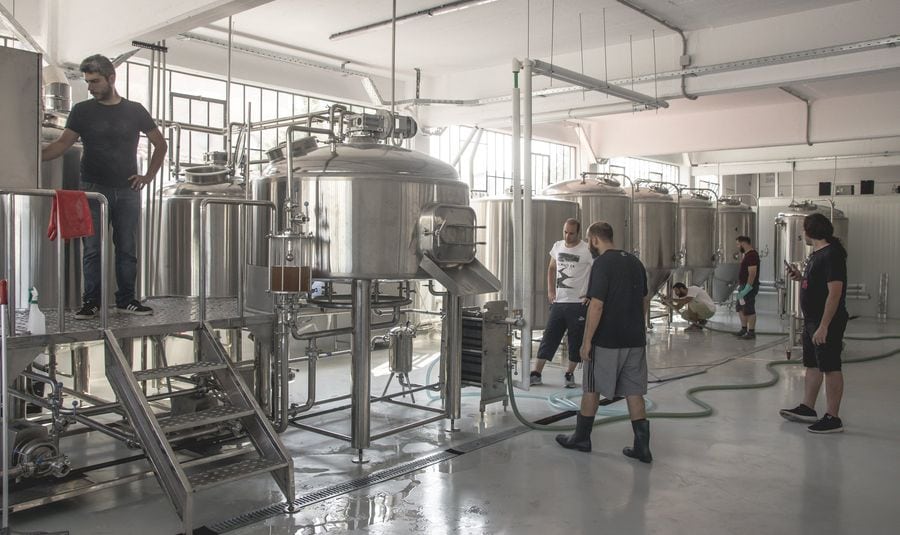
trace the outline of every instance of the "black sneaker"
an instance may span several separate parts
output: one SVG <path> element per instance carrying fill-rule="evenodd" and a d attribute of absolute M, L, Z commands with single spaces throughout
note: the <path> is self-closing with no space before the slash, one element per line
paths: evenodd
<path fill-rule="evenodd" d="M 131 300 L 127 305 L 123 306 L 117 306 L 117 310 L 122 313 L 145 316 L 154 314 L 152 308 L 142 305 L 138 300 Z"/>
<path fill-rule="evenodd" d="M 739 337 L 739 338 L 743 336 L 748 332 L 746 328 L 740 328 L 742 329 L 734 333 L 733 332 L 734 336 Z"/>
<path fill-rule="evenodd" d="M 99 306 L 93 303 L 84 303 L 83 307 L 74 315 L 74 318 L 82 320 L 93 319 L 97 317 L 99 312 Z"/>
<path fill-rule="evenodd" d="M 757 337 L 755 331 L 747 331 L 747 332 L 740 336 L 739 337 L 740 339 L 745 340 L 753 340 Z"/>
<path fill-rule="evenodd" d="M 824 417 L 817 421 L 806 429 L 810 432 L 819 434 L 834 433 L 844 432 L 841 419 L 826 413 Z"/>
<path fill-rule="evenodd" d="M 575 373 L 568 373 L 568 372 L 564 374 L 565 388 L 574 388 L 577 386 L 575 381 L 574 374 Z"/>
<path fill-rule="evenodd" d="M 542 385 L 542 377 L 541 373 L 536 371 L 532 371 L 530 374 L 530 385 L 533 386 L 538 385 Z"/>
<path fill-rule="evenodd" d="M 792 409 L 783 409 L 779 411 L 780 416 L 781 416 L 787 420 L 795 422 L 808 423 L 815 423 L 818 419 L 817 414 L 815 410 L 801 403 L 796 407 Z"/>

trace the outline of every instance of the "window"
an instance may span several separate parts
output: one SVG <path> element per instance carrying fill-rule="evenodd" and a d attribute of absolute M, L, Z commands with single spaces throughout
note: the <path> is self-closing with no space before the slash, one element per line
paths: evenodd
<path fill-rule="evenodd" d="M 638 158 L 622 157 L 610 158 L 608 165 L 610 172 L 619 172 L 624 174 L 634 181 L 643 180 L 667 182 L 687 186 L 689 185 L 689 177 L 684 178 L 680 177 L 680 170 L 677 165 Z"/>
<path fill-rule="evenodd" d="M 163 110 L 158 115 L 182 124 L 203 128 L 222 129 L 227 127 L 225 115 L 226 79 L 168 69 L 162 83 L 167 87 L 168 102 L 161 103 Z M 245 123 L 248 104 L 251 121 L 282 119 L 312 111 L 324 110 L 338 102 L 312 98 L 305 95 L 248 84 L 232 82 L 230 89 L 230 123 Z M 206 151 L 225 151 L 225 135 L 181 129 L 179 159 L 183 166 L 200 165 Z M 117 86 L 124 89 L 124 97 L 142 103 L 149 111 L 149 68 L 143 63 L 127 62 L 124 69 L 120 66 Z M 261 172 L 266 163 L 265 151 L 286 140 L 286 126 L 274 126 L 256 132 L 250 136 L 251 172 Z M 352 111 L 374 113 L 372 109 L 356 106 L 348 106 Z M 233 135 L 232 143 L 237 143 L 237 136 Z M 154 91 L 158 87 L 154 80 Z M 172 134 L 165 132 L 167 138 Z"/>
<path fill-rule="evenodd" d="M 468 181 L 468 176 L 472 177 L 472 192 L 484 195 L 497 195 L 507 193 L 512 185 L 513 164 L 512 153 L 512 135 L 486 130 L 482 130 L 477 146 L 469 146 L 456 164 L 457 170 L 464 181 Z M 538 140 L 532 140 L 533 193 L 537 194 L 551 184 L 575 178 L 576 168 L 576 159 L 575 147 L 561 144 Z M 473 133 L 473 127 L 456 125 L 445 129 L 438 134 L 431 136 L 430 143 L 430 152 L 432 156 L 451 164 Z M 471 143 L 476 142 L 473 137 Z"/>

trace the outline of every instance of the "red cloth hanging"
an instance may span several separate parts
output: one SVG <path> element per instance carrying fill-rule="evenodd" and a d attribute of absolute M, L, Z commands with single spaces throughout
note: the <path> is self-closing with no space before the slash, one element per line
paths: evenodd
<path fill-rule="evenodd" d="M 90 236 L 94 234 L 93 222 L 87 197 L 83 191 L 71 190 L 56 190 L 56 194 L 52 201 L 52 205 L 47 235 L 52 242 L 58 235 L 63 239 L 69 239 Z M 59 220 L 57 225 L 57 215 Z"/>

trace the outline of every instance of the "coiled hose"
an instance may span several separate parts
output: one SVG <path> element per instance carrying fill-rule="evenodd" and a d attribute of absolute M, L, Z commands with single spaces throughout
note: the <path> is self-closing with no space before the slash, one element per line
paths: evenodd
<path fill-rule="evenodd" d="M 647 411 L 647 418 L 659 419 L 663 418 L 672 419 L 701 418 L 711 416 L 714 411 L 713 406 L 695 396 L 701 392 L 716 391 L 760 389 L 773 386 L 780 380 L 780 376 L 773 368 L 780 366 L 801 364 L 799 360 L 779 360 L 766 363 L 765 367 L 771 376 L 768 380 L 755 383 L 735 384 L 716 384 L 696 386 L 688 389 L 685 394 L 688 400 L 700 407 L 700 410 L 683 412 L 657 411 Z M 575 430 L 575 425 L 550 425 L 540 424 L 527 420 L 519 411 L 512 381 L 512 368 L 507 366 L 507 388 L 513 413 L 522 424 L 532 429 L 544 431 L 571 431 Z M 900 347 L 896 349 L 875 355 L 849 358 L 842 359 L 843 364 L 858 363 L 879 360 L 900 354 Z M 629 415 L 628 413 L 596 419 L 593 426 L 600 426 L 629 419 Z M 845 336 L 844 339 L 863 341 L 876 341 L 892 339 L 900 339 L 900 335 L 883 335 L 874 337 Z M 784 335 L 788 333 L 772 332 L 756 332 L 761 335 Z M 716 332 L 730 332 L 720 329 L 707 328 Z"/>

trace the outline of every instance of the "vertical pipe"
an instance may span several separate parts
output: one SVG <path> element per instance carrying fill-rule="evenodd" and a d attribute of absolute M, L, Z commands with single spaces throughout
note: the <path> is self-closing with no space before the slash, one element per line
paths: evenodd
<path fill-rule="evenodd" d="M 524 162 L 522 213 L 522 228 L 520 236 L 532 230 L 532 153 L 531 149 L 532 135 L 532 63 L 529 59 L 524 62 L 523 81 L 524 104 L 523 108 L 524 120 L 523 130 L 524 144 L 523 150 Z M 525 324 L 522 330 L 522 349 L 523 383 L 527 382 L 527 375 L 530 369 L 532 347 L 534 272 L 534 241 L 522 239 L 522 256 L 519 260 L 522 267 L 522 307 Z"/>
<path fill-rule="evenodd" d="M 887 319 L 889 305 L 888 304 L 888 297 L 889 277 L 888 273 L 884 272 L 880 274 L 879 287 L 878 317 L 882 321 Z"/>
<path fill-rule="evenodd" d="M 469 157 L 468 183 L 470 194 L 474 186 L 474 161 L 480 141 L 480 139 L 484 131 L 484 130 L 480 128 L 476 128 L 477 132 Z"/>
<path fill-rule="evenodd" d="M 16 336 L 16 296 L 17 288 L 16 273 L 15 234 L 15 227 L 17 223 L 16 212 L 16 195 L 12 193 L 7 195 L 8 203 L 7 209 L 6 234 L 6 277 L 8 282 L 7 311 L 8 313 L 7 324 L 10 336 Z"/>
<path fill-rule="evenodd" d="M 89 349 L 84 346 L 80 346 L 73 349 L 71 353 L 72 357 L 73 388 L 76 392 L 90 394 L 90 372 Z"/>
<path fill-rule="evenodd" d="M 371 370 L 370 337 L 371 306 L 370 297 L 371 281 L 355 279 L 352 282 L 352 297 L 353 307 L 351 311 L 351 320 L 353 325 L 351 377 L 352 382 L 351 407 L 351 448 L 359 450 L 367 448 L 370 443 L 370 404 Z"/>
<path fill-rule="evenodd" d="M 292 310 L 291 296 L 277 293 L 276 298 L 276 353 L 278 385 L 276 392 L 277 403 L 273 403 L 273 411 L 277 411 L 275 421 L 275 430 L 280 433 L 286 430 L 288 426 L 290 369 L 289 368 L 291 330 L 290 325 L 290 318 Z"/>
<path fill-rule="evenodd" d="M 453 421 L 461 418 L 461 394 L 462 336 L 462 314 L 460 297 L 449 292 L 444 298 L 445 323 L 446 355 L 444 374 L 444 408 L 446 415 L 451 421 L 451 431 L 453 428 Z"/>
<path fill-rule="evenodd" d="M 780 173 L 776 171 L 775 174 L 775 192 L 774 196 L 776 197 L 780 197 Z"/>
<path fill-rule="evenodd" d="M 206 302 L 207 298 L 206 285 L 206 268 L 207 264 L 206 251 L 206 237 L 205 233 L 207 217 L 207 202 L 201 202 L 200 207 L 200 223 L 198 260 L 199 268 L 198 301 L 198 318 L 200 323 L 206 322 Z"/>
<path fill-rule="evenodd" d="M 232 128 L 230 118 L 231 95 L 232 65 L 233 29 L 232 17 L 228 16 L 228 38 L 227 53 L 226 76 L 226 83 L 224 115 L 224 123 L 226 127 L 226 150 L 228 155 L 226 165 L 233 178 L 232 139 Z"/>
<path fill-rule="evenodd" d="M 2 347 L 0 347 L 0 372 L 3 372 L 0 376 L 0 390 L 0 401 L 2 401 L 2 420 L 0 428 L 0 435 L 2 435 L 2 461 L 0 465 L 2 481 L 2 523 L 1 527 L 4 533 L 8 531 L 9 519 L 9 436 L 8 430 L 9 412 L 8 380 L 7 333 L 7 315 L 9 287 L 4 287 L 0 292 L 0 339 L 2 339 Z"/>
<path fill-rule="evenodd" d="M 108 219 L 108 202 L 104 197 L 100 203 L 100 220 L 101 226 L 100 233 L 101 255 L 101 302 L 100 306 L 101 324 L 101 328 L 105 330 L 108 326 L 108 287 L 109 271 L 108 266 L 109 262 L 108 233 L 109 222 Z"/>
<path fill-rule="evenodd" d="M 791 161 L 791 182 L 790 186 L 791 196 L 791 202 L 793 202 L 795 198 L 795 181 L 796 161 Z"/>
<path fill-rule="evenodd" d="M 57 332 L 61 333 L 65 332 L 65 298 L 66 294 L 65 271 L 66 264 L 65 259 L 65 241 L 60 234 L 57 238 Z M 57 229 L 62 229 L 62 224 L 60 218 L 60 211 L 57 211 L 57 217 L 56 219 Z"/>
<path fill-rule="evenodd" d="M 512 199 L 513 217 L 512 234 L 514 259 L 518 260 L 521 256 L 522 241 L 520 223 L 522 218 L 521 209 L 521 167 L 522 163 L 521 152 L 521 115 L 520 106 L 521 102 L 520 91 L 518 84 L 521 64 L 518 60 L 513 60 L 514 86 L 512 92 L 513 120 L 512 131 L 513 184 Z M 519 289 L 521 285 L 518 270 L 514 270 L 512 286 L 512 295 L 506 296 L 510 302 L 510 309 L 515 310 L 521 308 L 520 293 Z"/>

